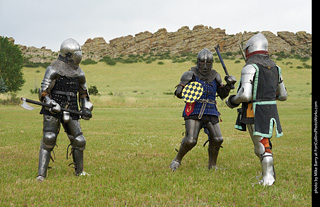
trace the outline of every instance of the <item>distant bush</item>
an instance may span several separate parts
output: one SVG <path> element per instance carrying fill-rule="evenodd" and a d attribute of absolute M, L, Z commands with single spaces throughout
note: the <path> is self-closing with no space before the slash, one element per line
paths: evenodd
<path fill-rule="evenodd" d="M 36 89 L 31 89 L 29 90 L 31 94 L 38 94 L 39 88 L 34 88 Z"/>
<path fill-rule="evenodd" d="M 110 57 L 108 56 L 106 56 L 104 57 L 98 61 L 103 62 L 104 62 L 109 65 L 111 66 L 116 65 L 116 61 Z"/>
<path fill-rule="evenodd" d="M 280 51 L 282 52 L 278 52 L 273 55 L 276 55 L 278 58 L 277 59 L 287 58 L 288 56 L 288 54 L 285 54 L 284 51 Z"/>
<path fill-rule="evenodd" d="M 240 63 L 241 61 L 240 60 L 236 60 L 235 63 Z"/>
<path fill-rule="evenodd" d="M 305 62 L 309 60 L 311 58 L 307 57 L 302 57 L 301 56 L 300 61 Z"/>
<path fill-rule="evenodd" d="M 305 63 L 303 63 L 304 68 L 309 69 L 310 69 L 312 68 L 313 67 Z"/>
<path fill-rule="evenodd" d="M 232 56 L 234 54 L 231 52 L 226 52 L 227 57 L 228 56 Z"/>
<path fill-rule="evenodd" d="M 96 86 L 94 85 L 92 86 L 90 86 L 88 90 L 89 94 L 92 95 L 100 95 L 98 90 Z"/>
<path fill-rule="evenodd" d="M 81 64 L 86 65 L 92 64 L 96 64 L 99 63 L 89 58 L 83 61 L 81 61 Z"/>
<path fill-rule="evenodd" d="M 158 62 L 159 65 L 163 65 L 165 63 L 161 61 Z"/>
<path fill-rule="evenodd" d="M 34 68 L 41 67 L 46 68 L 52 63 L 48 62 L 43 63 L 37 62 L 32 62 L 27 59 L 24 59 L 24 60 L 23 66 L 25 67 Z"/>

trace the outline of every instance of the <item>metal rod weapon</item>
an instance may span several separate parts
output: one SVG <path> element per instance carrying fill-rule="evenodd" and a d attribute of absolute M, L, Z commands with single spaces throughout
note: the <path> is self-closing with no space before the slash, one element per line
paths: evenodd
<path fill-rule="evenodd" d="M 28 99 L 21 97 L 22 102 L 23 102 L 21 106 L 26 109 L 28 110 L 32 110 L 35 108 L 27 104 L 27 102 L 30 103 L 46 107 L 51 108 L 53 107 L 53 105 L 47 104 L 40 102 L 29 99 Z M 62 108 L 61 106 L 61 111 L 64 111 L 72 113 L 78 115 L 83 115 L 82 112 L 71 110 L 66 108 Z"/>

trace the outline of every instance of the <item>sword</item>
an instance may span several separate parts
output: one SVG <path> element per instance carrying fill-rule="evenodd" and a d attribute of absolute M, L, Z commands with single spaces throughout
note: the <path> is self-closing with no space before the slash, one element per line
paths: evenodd
<path fill-rule="evenodd" d="M 219 50 L 220 46 L 219 44 L 215 47 L 214 47 L 216 51 L 220 61 L 225 72 L 228 77 L 229 75 L 229 74 L 226 67 L 222 57 Z"/>
<path fill-rule="evenodd" d="M 229 74 L 226 67 L 222 57 L 219 50 L 220 46 L 219 43 L 216 47 L 214 47 L 216 51 L 220 61 L 224 70 L 226 75 L 229 76 Z M 232 83 L 231 88 L 232 89 L 234 89 L 234 85 Z"/>
<path fill-rule="evenodd" d="M 21 101 L 24 102 L 20 105 L 24 108 L 28 110 L 32 110 L 35 108 L 31 106 L 27 103 L 31 103 L 37 105 L 43 106 L 48 108 L 52 108 L 54 106 L 50 104 L 47 104 L 40 102 L 29 99 L 28 99 L 21 97 Z M 83 113 L 78 111 L 71 110 L 66 108 L 62 108 L 61 106 L 61 111 L 64 111 L 72 113 L 78 115 L 83 115 Z"/>

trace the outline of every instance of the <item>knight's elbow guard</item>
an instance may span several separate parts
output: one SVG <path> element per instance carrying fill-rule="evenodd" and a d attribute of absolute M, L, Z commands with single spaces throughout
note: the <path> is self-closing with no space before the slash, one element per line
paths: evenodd
<path fill-rule="evenodd" d="M 235 99 L 236 95 L 230 95 L 228 99 L 227 98 L 225 102 L 228 107 L 232 109 L 237 107 L 241 104 L 238 104 L 234 103 L 233 99 Z"/>

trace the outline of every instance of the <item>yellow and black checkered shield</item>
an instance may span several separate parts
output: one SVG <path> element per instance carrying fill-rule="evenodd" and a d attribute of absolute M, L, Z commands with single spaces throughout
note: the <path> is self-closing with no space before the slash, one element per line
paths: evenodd
<path fill-rule="evenodd" d="M 194 81 L 195 82 L 191 82 L 185 86 L 182 92 L 182 96 L 185 102 L 190 103 L 192 103 L 198 100 L 199 100 L 203 93 L 203 88 L 201 84 L 201 83 Z"/>

